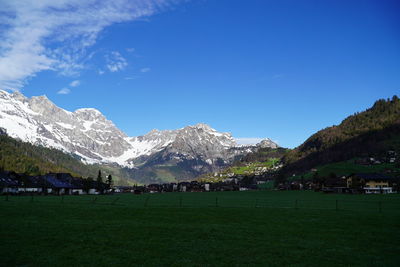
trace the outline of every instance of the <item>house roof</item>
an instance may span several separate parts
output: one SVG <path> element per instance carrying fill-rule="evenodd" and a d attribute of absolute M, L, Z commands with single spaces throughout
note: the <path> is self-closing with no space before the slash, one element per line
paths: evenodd
<path fill-rule="evenodd" d="M 358 173 L 353 176 L 356 176 L 357 178 L 364 179 L 366 181 L 370 181 L 374 180 L 381 181 L 388 181 L 392 179 L 390 176 L 384 174 L 376 173 Z"/>
<path fill-rule="evenodd" d="M 72 188 L 82 188 L 83 186 L 83 181 L 82 179 L 73 177 L 71 174 L 67 173 L 57 173 L 55 174 L 53 173 L 48 174 L 51 175 L 61 182 L 68 184 L 72 186 Z"/>
<path fill-rule="evenodd" d="M 15 179 L 15 176 L 12 176 L 10 172 L 0 172 L 0 186 L 3 187 L 17 187 L 19 183 L 18 184 L 18 180 Z"/>
<path fill-rule="evenodd" d="M 25 186 L 30 187 L 43 187 L 44 183 L 44 180 L 39 176 L 26 176 L 26 182 Z"/>
<path fill-rule="evenodd" d="M 42 176 L 45 181 L 51 186 L 49 187 L 58 188 L 73 188 L 73 187 L 70 183 L 58 180 L 56 176 L 53 174 L 49 174 Z"/>

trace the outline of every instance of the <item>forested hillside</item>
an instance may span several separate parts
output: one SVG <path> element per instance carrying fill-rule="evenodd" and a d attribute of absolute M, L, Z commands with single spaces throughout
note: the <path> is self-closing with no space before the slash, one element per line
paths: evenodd
<path fill-rule="evenodd" d="M 45 174 L 50 172 L 65 173 L 70 173 L 74 176 L 87 178 L 88 177 L 96 177 L 98 170 L 102 170 L 105 174 L 112 174 L 115 182 L 119 184 L 128 184 L 134 182 L 124 178 L 126 177 L 123 170 L 116 167 L 104 165 L 85 165 L 78 159 L 57 149 L 52 149 L 34 145 L 14 139 L 6 135 L 4 131 L 1 131 L 0 138 L 0 169 L 33 175 Z"/>
<path fill-rule="evenodd" d="M 244 165 L 245 163 L 256 162 L 265 162 L 272 158 L 275 158 L 280 159 L 286 155 L 290 150 L 290 149 L 280 147 L 278 148 L 261 148 L 255 152 L 249 153 L 242 158 L 241 160 L 235 161 L 233 165 L 240 166 L 240 165 Z"/>
<path fill-rule="evenodd" d="M 283 159 L 285 166 L 283 170 L 286 173 L 297 172 L 307 170 L 318 165 L 347 160 L 357 157 L 365 157 L 384 154 L 388 150 L 400 150 L 400 99 L 395 95 L 391 100 L 379 100 L 369 109 L 363 112 L 354 114 L 345 119 L 340 125 L 327 128 L 318 132 L 313 135 L 297 148 L 289 152 Z"/>

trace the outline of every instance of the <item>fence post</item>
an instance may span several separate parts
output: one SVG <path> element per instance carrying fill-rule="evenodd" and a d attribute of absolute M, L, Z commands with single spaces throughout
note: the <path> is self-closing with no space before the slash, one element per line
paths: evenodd
<path fill-rule="evenodd" d="M 338 211 L 338 200 L 335 200 L 335 210 Z"/>

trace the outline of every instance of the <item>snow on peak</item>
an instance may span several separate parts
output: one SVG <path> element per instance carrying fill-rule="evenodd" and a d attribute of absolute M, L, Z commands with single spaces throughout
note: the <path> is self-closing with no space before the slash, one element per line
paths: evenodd
<path fill-rule="evenodd" d="M 102 113 L 98 110 L 94 108 L 81 108 L 76 110 L 75 109 L 75 113 L 90 113 L 98 115 L 102 115 Z"/>
<path fill-rule="evenodd" d="M 226 159 L 230 149 L 238 146 L 230 133 L 219 132 L 204 123 L 200 123 L 175 130 L 153 130 L 143 136 L 129 137 L 121 131 L 98 110 L 93 108 L 82 108 L 71 112 L 58 107 L 45 96 L 27 98 L 20 93 L 10 93 L 0 90 L 0 126 L 6 129 L 8 133 L 12 136 L 34 144 L 40 144 L 80 155 L 88 162 L 110 162 L 117 163 L 123 166 L 134 167 L 131 160 L 144 156 L 149 156 L 168 148 L 174 153 L 189 155 L 193 159 L 200 155 L 204 160 L 221 158 Z"/>
<path fill-rule="evenodd" d="M 191 126 L 191 127 L 199 129 L 202 129 L 206 131 L 216 131 L 208 125 L 204 123 L 199 123 L 193 126 Z"/>
<path fill-rule="evenodd" d="M 84 120 L 91 121 L 101 120 L 102 121 L 106 121 L 106 119 L 104 115 L 98 110 L 94 108 L 82 108 L 75 110 L 74 114 L 75 114 L 80 118 Z"/>
<path fill-rule="evenodd" d="M 11 96 L 15 99 L 19 101 L 24 101 L 28 99 L 22 94 L 18 91 L 14 91 L 16 92 L 13 92 Z"/>

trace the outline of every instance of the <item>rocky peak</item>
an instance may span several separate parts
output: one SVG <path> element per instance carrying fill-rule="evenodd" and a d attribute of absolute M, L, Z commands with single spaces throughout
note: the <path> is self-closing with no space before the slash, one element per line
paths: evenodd
<path fill-rule="evenodd" d="M 42 96 L 34 96 L 29 99 L 29 105 L 33 111 L 41 113 L 47 113 L 46 111 L 50 110 L 54 111 L 55 110 L 62 110 L 59 108 L 54 104 L 44 95 Z"/>
<path fill-rule="evenodd" d="M 278 144 L 277 144 L 268 138 L 266 138 L 256 145 L 257 147 L 262 148 L 277 148 L 279 147 Z"/>
<path fill-rule="evenodd" d="M 74 113 L 80 118 L 87 121 L 102 120 L 106 120 L 105 116 L 98 110 L 94 108 L 83 108 L 79 109 L 76 109 Z"/>
<path fill-rule="evenodd" d="M 206 131 L 216 131 L 213 129 L 208 125 L 204 123 L 198 123 L 198 124 L 191 126 L 187 126 L 189 127 L 199 129 Z"/>
<path fill-rule="evenodd" d="M 15 91 L 11 96 L 15 99 L 22 102 L 27 100 L 27 98 L 22 94 L 18 91 Z"/>

